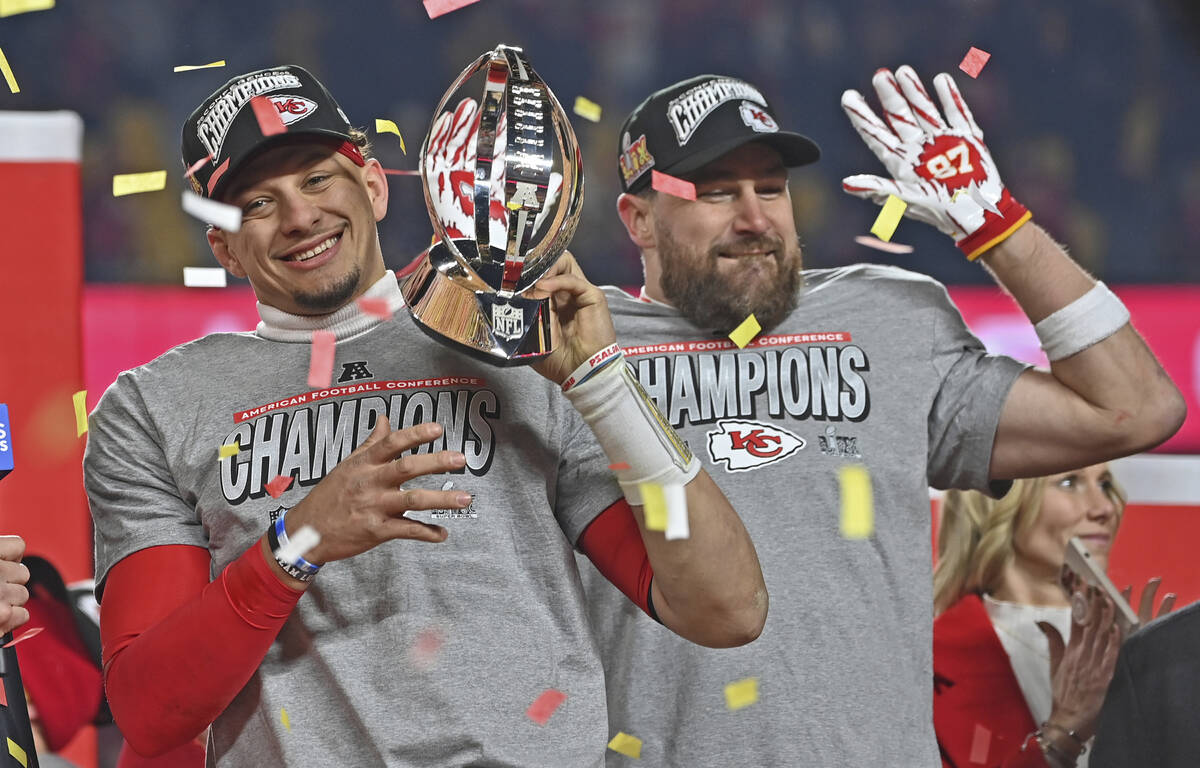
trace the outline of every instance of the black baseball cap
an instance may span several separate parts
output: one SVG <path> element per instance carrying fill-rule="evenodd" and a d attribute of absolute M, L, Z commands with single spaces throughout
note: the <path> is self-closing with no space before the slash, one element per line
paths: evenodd
<path fill-rule="evenodd" d="M 182 154 L 185 167 L 190 167 L 211 154 L 211 160 L 192 174 L 192 187 L 198 194 L 217 199 L 236 170 L 253 156 L 275 142 L 299 135 L 318 135 L 351 142 L 351 124 L 328 90 L 307 70 L 294 64 L 247 73 L 231 79 L 207 98 L 186 120 L 182 134 Z M 286 132 L 264 136 L 250 102 L 256 96 L 264 96 L 276 107 Z"/>
<path fill-rule="evenodd" d="M 808 164 L 820 159 L 820 149 L 812 139 L 797 133 L 781 131 L 767 100 L 756 87 L 742 80 L 728 76 L 700 75 L 675 84 L 651 94 L 626 119 L 621 129 L 618 166 L 622 189 L 627 192 L 639 192 L 651 185 L 651 169 L 678 176 L 698 169 L 746 143 L 757 141 L 768 144 L 780 153 L 787 168 Z"/>

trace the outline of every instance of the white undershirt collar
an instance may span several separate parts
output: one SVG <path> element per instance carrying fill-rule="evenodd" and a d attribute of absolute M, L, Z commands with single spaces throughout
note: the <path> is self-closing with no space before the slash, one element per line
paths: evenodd
<path fill-rule="evenodd" d="M 364 313 L 360 308 L 356 299 L 332 313 L 312 316 L 295 315 L 258 301 L 257 308 L 261 321 L 256 328 L 256 334 L 265 339 L 287 342 L 310 342 L 313 330 L 326 330 L 334 332 L 339 342 L 358 335 L 374 327 L 382 321 L 379 317 Z M 393 270 L 387 270 L 381 278 L 364 292 L 360 298 L 384 299 L 392 313 L 404 308 L 404 300 Z"/>

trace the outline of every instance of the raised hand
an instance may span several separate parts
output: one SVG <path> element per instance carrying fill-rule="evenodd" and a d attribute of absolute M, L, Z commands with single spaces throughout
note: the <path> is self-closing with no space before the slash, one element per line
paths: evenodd
<path fill-rule="evenodd" d="M 1176 599 L 1175 593 L 1167 593 L 1161 602 L 1156 615 L 1154 611 L 1154 603 L 1158 588 L 1161 583 L 1161 577 L 1153 577 L 1148 582 L 1141 594 L 1140 602 L 1137 611 L 1139 619 L 1139 626 L 1143 626 L 1156 618 L 1164 616 L 1173 610 Z M 1122 590 L 1122 595 L 1132 607 L 1132 584 Z"/>
<path fill-rule="evenodd" d="M 1052 699 L 1052 711 L 1048 721 L 1059 728 L 1075 732 L 1080 740 L 1085 741 L 1091 736 L 1113 672 L 1121 642 L 1120 631 L 1115 621 L 1116 612 L 1115 605 L 1102 591 L 1088 586 L 1085 592 L 1076 593 L 1086 601 L 1086 610 L 1081 622 L 1074 618 L 1069 642 L 1065 646 L 1057 630 L 1045 621 L 1037 623 L 1049 641 Z"/>
<path fill-rule="evenodd" d="M 551 330 L 554 352 L 533 367 L 538 373 L 559 385 L 588 358 L 617 341 L 605 295 L 598 287 L 590 283 L 570 252 L 564 252 L 550 270 L 525 295 L 535 298 L 551 297 L 555 310 Z"/>
<path fill-rule="evenodd" d="M 376 426 L 367 440 L 323 478 L 298 505 L 288 511 L 286 520 L 289 536 L 303 525 L 311 525 L 321 536 L 321 541 L 304 558 L 318 564 L 351 557 L 392 539 L 410 539 L 438 543 L 447 539 L 445 528 L 405 517 L 406 511 L 450 508 L 459 509 L 469 507 L 471 495 L 461 492 L 403 488 L 403 483 L 420 476 L 438 474 L 465 467 L 465 455 L 451 451 L 403 456 L 405 452 L 438 438 L 443 432 L 441 425 L 434 423 L 421 424 L 404 430 L 392 431 L 386 418 L 377 418 Z"/>
<path fill-rule="evenodd" d="M 931 224 L 954 239 L 958 247 L 972 260 L 1004 238 L 1030 217 L 1027 209 L 1007 193 L 982 134 L 950 74 L 940 73 L 933 81 L 945 119 L 910 66 L 901 66 L 895 73 L 883 68 L 871 78 L 888 123 L 879 118 L 858 91 L 846 89 L 840 102 L 856 131 L 892 176 L 856 175 L 843 179 L 843 190 L 881 205 L 891 194 L 907 202 L 906 216 Z"/>

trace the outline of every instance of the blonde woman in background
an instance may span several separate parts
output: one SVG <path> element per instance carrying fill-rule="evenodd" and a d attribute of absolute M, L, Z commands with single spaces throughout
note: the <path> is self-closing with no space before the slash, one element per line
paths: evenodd
<path fill-rule="evenodd" d="M 1009 493 L 997 501 L 976 492 L 949 491 L 943 501 L 938 539 L 938 562 L 934 575 L 935 621 L 934 625 L 935 727 L 944 766 L 984 765 L 1014 768 L 1086 766 L 1088 746 L 1121 643 L 1113 602 L 1099 590 L 1088 588 L 1085 623 L 1072 625 L 1070 600 L 1060 581 L 1068 539 L 1079 535 L 1100 567 L 1105 570 L 1126 500 L 1106 463 L 1047 477 L 1015 481 Z M 1141 618 L 1148 621 L 1159 579 L 1152 579 L 1142 595 Z M 1169 611 L 1175 595 L 1165 597 L 1160 613 Z"/>

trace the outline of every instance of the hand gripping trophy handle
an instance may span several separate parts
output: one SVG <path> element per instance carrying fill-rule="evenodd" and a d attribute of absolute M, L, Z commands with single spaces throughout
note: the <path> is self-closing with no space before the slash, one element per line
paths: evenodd
<path fill-rule="evenodd" d="M 443 96 L 421 150 L 423 190 L 438 241 L 421 255 L 419 264 L 401 285 L 410 314 L 419 327 L 447 345 L 499 366 L 535 363 L 552 351 L 550 300 L 526 297 L 522 294 L 551 268 L 573 236 L 582 208 L 582 158 L 574 132 L 559 102 L 531 66 L 520 48 L 501 45 L 467 66 Z M 450 99 L 481 71 L 485 72 L 484 89 L 465 146 L 430 141 Z M 461 182 L 465 189 L 444 195 L 447 178 Z M 450 232 L 445 221 L 458 220 L 463 224 Z"/>

